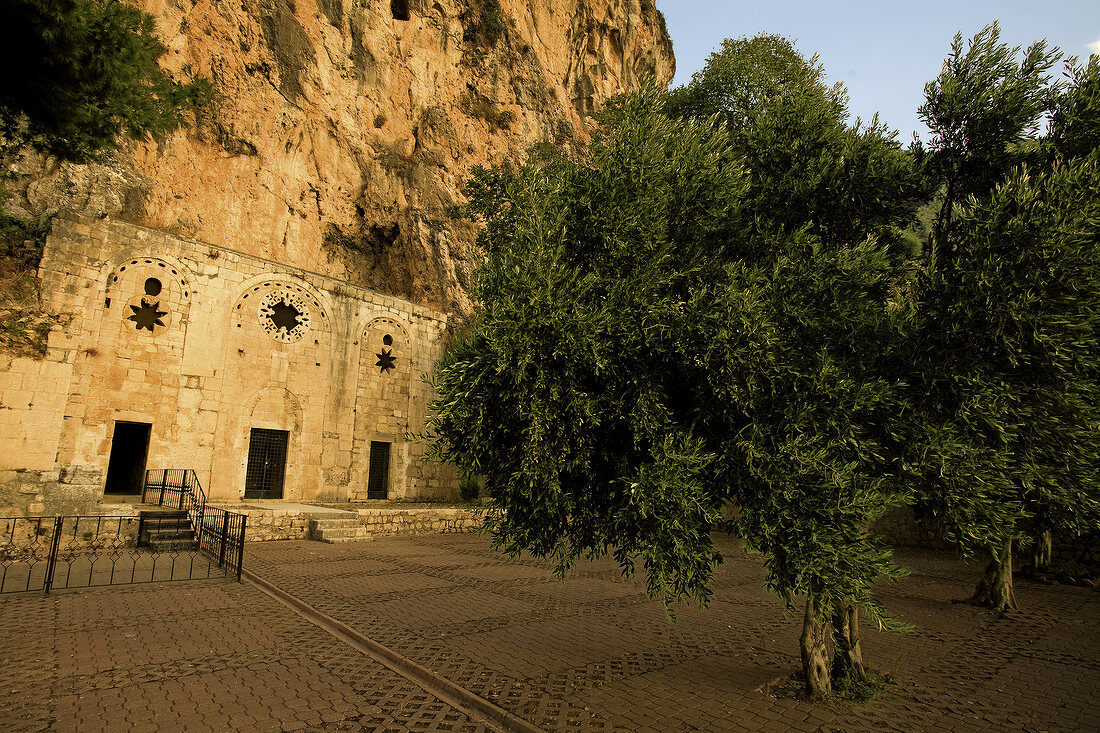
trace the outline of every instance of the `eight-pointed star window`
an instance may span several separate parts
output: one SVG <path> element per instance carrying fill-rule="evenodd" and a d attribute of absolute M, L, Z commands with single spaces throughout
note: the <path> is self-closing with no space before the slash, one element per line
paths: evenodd
<path fill-rule="evenodd" d="M 149 297 L 145 297 L 141 301 L 140 305 L 129 305 L 132 312 L 127 318 L 136 324 L 136 330 L 146 329 L 153 333 L 155 326 L 165 326 L 166 324 L 161 320 L 163 316 L 167 315 L 168 311 L 159 310 L 160 302 Z"/>
<path fill-rule="evenodd" d="M 379 358 L 375 365 L 380 367 L 381 373 L 385 373 L 387 370 L 394 369 L 396 357 L 392 356 L 392 349 L 382 348 L 380 353 L 375 355 Z"/>

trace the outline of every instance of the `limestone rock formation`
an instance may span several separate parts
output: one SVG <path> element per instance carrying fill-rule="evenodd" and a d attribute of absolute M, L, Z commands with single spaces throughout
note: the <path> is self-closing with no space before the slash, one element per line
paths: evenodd
<path fill-rule="evenodd" d="M 161 141 L 127 144 L 109 163 L 86 166 L 59 165 L 27 154 L 11 165 L 15 176 L 6 208 L 37 214 L 57 208 L 117 217 L 324 274 L 450 312 L 468 311 L 465 289 L 476 259 L 474 226 L 455 214 L 471 167 L 520 159 L 533 143 L 550 142 L 567 148 L 586 138 L 591 113 L 608 97 L 632 89 L 648 76 L 666 84 L 675 70 L 671 42 L 652 0 L 133 0 L 156 17 L 158 31 L 169 50 L 161 62 L 180 79 L 198 73 L 213 82 L 214 99 L 189 128 Z"/>

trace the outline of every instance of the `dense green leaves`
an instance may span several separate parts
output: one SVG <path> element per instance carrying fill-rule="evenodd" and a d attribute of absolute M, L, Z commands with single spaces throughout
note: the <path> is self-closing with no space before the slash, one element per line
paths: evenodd
<path fill-rule="evenodd" d="M 946 537 L 965 550 L 987 550 L 1002 585 L 1011 581 L 1008 546 L 1041 531 L 1088 532 L 1100 525 L 1100 476 L 1097 456 L 1100 431 L 1100 235 L 1100 190 L 1096 155 L 1098 66 L 1096 56 L 1084 68 L 1070 62 L 1067 85 L 1052 84 L 1046 73 L 1056 58 L 1037 42 L 1025 54 L 999 43 L 996 24 L 974 38 L 965 54 L 957 37 L 941 78 L 927 86 L 928 102 L 921 110 L 934 134 L 929 170 L 947 192 L 931 239 L 936 253 L 915 285 L 919 317 L 913 340 L 920 437 L 914 437 L 912 462 L 921 475 L 918 507 L 937 518 Z M 1036 138 L 1043 112 L 1052 111 L 1049 136 Z M 997 606 L 1012 605 L 1011 588 L 997 594 Z"/>
<path fill-rule="evenodd" d="M 493 525 L 501 547 L 557 557 L 563 569 L 580 555 L 615 549 L 627 568 L 635 559 L 644 563 L 653 593 L 672 598 L 693 592 L 703 597 L 716 555 L 710 547 L 709 530 L 717 523 L 722 499 L 707 480 L 714 459 L 692 429 L 698 361 L 684 343 L 686 304 L 717 273 L 728 227 L 736 225 L 745 183 L 739 167 L 730 159 L 723 131 L 713 123 L 683 126 L 654 112 L 660 94 L 652 90 L 625 103 L 620 123 L 593 145 L 588 166 L 559 161 L 512 174 L 483 174 L 473 187 L 473 203 L 487 219 L 486 238 L 490 259 L 479 276 L 477 294 L 484 309 L 473 332 L 453 350 L 435 378 L 440 395 L 431 424 L 444 456 L 487 476 L 487 487 L 503 510 Z"/>
<path fill-rule="evenodd" d="M 437 370 L 430 423 L 436 455 L 485 476 L 496 505 L 489 522 L 498 547 L 556 558 L 563 573 L 577 557 L 612 552 L 627 573 L 643 564 L 650 592 L 668 601 L 692 595 L 705 603 L 715 562 L 710 532 L 725 525 L 765 555 L 767 585 L 790 605 L 801 594 L 808 598 L 802 658 L 815 693 L 827 691 L 824 634 L 831 616 L 846 639 L 844 665 L 859 667 L 857 608 L 882 625 L 892 624 L 870 592 L 876 579 L 901 575 L 872 528 L 888 507 L 913 501 L 941 519 L 946 536 L 964 547 L 987 547 L 999 557 L 1026 526 L 1096 527 L 1098 430 L 1098 169 L 1093 138 L 1097 65 L 1070 68 L 1071 84 L 1051 87 L 1045 75 L 1054 59 L 1039 43 L 1019 57 L 998 43 L 995 25 L 964 50 L 959 38 L 922 111 L 935 133 L 929 150 L 903 151 L 884 126 L 847 123 L 843 89 L 825 87 L 821 68 L 775 36 L 728 41 L 686 88 L 667 93 L 651 88 L 610 105 L 585 161 L 543 158 L 518 171 L 481 172 L 468 186 L 472 208 L 483 217 L 487 261 L 478 276 L 476 320 Z M 903 232 L 936 189 L 941 212 L 931 236 L 939 255 L 922 260 Z M 1045 109 L 1053 110 L 1051 138 L 1032 139 Z"/>
<path fill-rule="evenodd" d="M 484 216 L 487 262 L 479 276 L 477 295 L 483 308 L 470 334 L 452 351 L 435 377 L 439 396 L 430 419 L 438 455 L 485 475 L 499 510 L 491 525 L 500 547 L 557 557 L 563 570 L 578 556 L 613 551 L 626 570 L 643 563 L 651 592 L 669 600 L 694 595 L 705 601 L 716 555 L 709 538 L 726 503 L 737 504 L 737 530 L 767 556 L 768 584 L 788 602 L 809 591 L 827 602 L 862 604 L 879 616 L 869 588 L 876 577 L 897 574 L 888 551 L 869 534 L 870 525 L 888 506 L 905 498 L 898 442 L 888 422 L 903 406 L 894 350 L 911 312 L 898 298 L 900 228 L 908 222 L 920 184 L 908 157 L 882 128 L 847 127 L 840 90 L 822 87 L 820 71 L 779 38 L 728 42 L 713 66 L 769 54 L 771 69 L 730 90 L 718 88 L 739 76 L 697 77 L 694 88 L 669 95 L 652 89 L 614 104 L 584 163 L 554 160 L 513 173 L 483 173 L 469 186 L 473 207 Z"/>
<path fill-rule="evenodd" d="M 1026 161 L 1037 148 L 1025 144 L 1036 137 L 1042 115 L 1049 107 L 1052 92 L 1048 72 L 1060 56 L 1056 48 L 1048 52 L 1045 41 L 1036 42 L 1025 50 L 1000 43 L 1000 26 L 995 22 L 964 45 L 962 34 L 956 35 L 940 76 L 925 86 L 926 100 L 918 113 L 931 132 L 927 168 L 932 179 L 941 182 L 946 192 L 933 237 L 933 267 L 937 258 L 949 256 L 953 250 L 946 244 L 954 208 L 970 196 L 983 196 L 999 183 L 1011 168 Z"/>
<path fill-rule="evenodd" d="M 0 133 L 8 145 L 25 143 L 63 159 L 80 162 L 90 160 L 114 145 L 119 134 L 140 138 L 176 129 L 182 122 L 181 112 L 205 98 L 208 86 L 205 82 L 177 83 L 156 64 L 165 49 L 155 37 L 152 17 L 117 0 L 8 0 L 0 30 L 0 66 L 6 70 L 0 85 Z"/>
<path fill-rule="evenodd" d="M 1068 62 L 1066 74 L 1069 84 L 1057 90 L 1052 109 L 1049 138 L 1056 153 L 1066 159 L 1085 157 L 1100 149 L 1100 56 L 1092 55 L 1083 67 L 1074 61 Z"/>
<path fill-rule="evenodd" d="M 823 70 L 815 58 L 806 60 L 782 37 L 764 35 L 751 38 L 724 41 L 721 51 L 711 56 L 706 67 L 695 75 L 691 84 L 670 93 L 668 113 L 696 120 L 715 114 L 730 130 L 730 142 L 751 177 L 753 206 L 761 212 L 763 223 L 792 232 L 805 227 L 825 242 L 844 246 L 885 231 L 910 217 L 916 199 L 924 195 L 921 181 L 914 170 L 909 155 L 896 144 L 893 134 L 875 120 L 868 125 L 847 126 L 846 95 L 842 86 L 826 87 Z"/>
<path fill-rule="evenodd" d="M 985 548 L 1021 535 L 1029 518 L 1033 527 L 1078 532 L 1094 529 L 1100 519 L 1097 462 L 1100 419 L 1100 266 L 1100 179 L 1095 161 L 1071 165 L 1059 164 L 1044 172 L 1015 171 L 983 201 L 959 210 L 952 234 L 959 246 L 952 260 L 921 284 L 924 358 L 921 375 L 934 430 L 921 457 L 928 487 L 921 502 L 940 517 L 946 535 L 964 547 Z"/>

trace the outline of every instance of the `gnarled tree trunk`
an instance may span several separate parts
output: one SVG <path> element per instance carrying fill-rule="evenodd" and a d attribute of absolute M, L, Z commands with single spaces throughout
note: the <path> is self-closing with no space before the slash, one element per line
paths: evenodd
<path fill-rule="evenodd" d="M 987 566 L 983 577 L 969 602 L 998 611 L 1005 611 L 1018 608 L 1014 593 L 1012 577 L 1012 540 L 1008 539 L 998 548 L 990 548 L 991 560 Z"/>
<path fill-rule="evenodd" d="M 1039 571 L 1049 567 L 1052 560 L 1052 533 L 1048 530 L 1040 532 L 1034 540 L 1031 553 L 1031 571 Z"/>
<path fill-rule="evenodd" d="M 816 594 L 812 593 L 807 595 L 804 622 L 800 643 L 802 666 L 806 678 L 807 692 L 812 699 L 829 696 L 832 691 L 828 658 L 827 640 L 829 623 L 825 604 Z"/>
<path fill-rule="evenodd" d="M 848 604 L 837 603 L 834 607 L 832 624 L 833 630 L 834 654 L 832 668 L 832 679 L 834 683 L 844 680 L 851 684 L 866 682 L 866 671 L 863 660 L 859 631 L 859 608 Z"/>

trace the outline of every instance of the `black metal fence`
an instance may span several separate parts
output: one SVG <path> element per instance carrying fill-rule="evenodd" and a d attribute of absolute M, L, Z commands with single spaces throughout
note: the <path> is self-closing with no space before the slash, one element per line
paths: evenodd
<path fill-rule="evenodd" d="M 194 472 L 189 470 L 148 470 L 142 501 L 164 507 L 169 511 L 142 512 L 140 516 L 64 516 L 0 517 L 0 593 L 108 585 L 228 577 L 231 573 L 241 579 L 246 522 L 247 516 L 206 505 L 205 496 Z"/>
<path fill-rule="evenodd" d="M 205 507 L 198 524 L 199 548 L 229 572 L 235 572 L 238 582 L 241 578 L 245 531 L 247 516 L 213 507 Z"/>
<path fill-rule="evenodd" d="M 68 588 L 225 577 L 234 568 L 219 564 L 215 558 L 200 550 L 186 517 L 98 516 L 0 517 L 0 593 Z"/>
<path fill-rule="evenodd" d="M 195 472 L 189 469 L 152 469 L 147 472 L 142 497 L 142 502 L 172 508 L 186 512 L 196 534 L 197 547 L 217 562 L 220 567 L 235 571 L 238 581 L 241 577 L 246 522 L 247 516 L 214 507 L 207 507 L 205 494 Z"/>
<path fill-rule="evenodd" d="M 146 478 L 142 493 L 142 503 L 146 503 L 191 512 L 205 504 L 205 495 L 194 471 L 189 469 L 151 469 L 146 472 Z"/>

